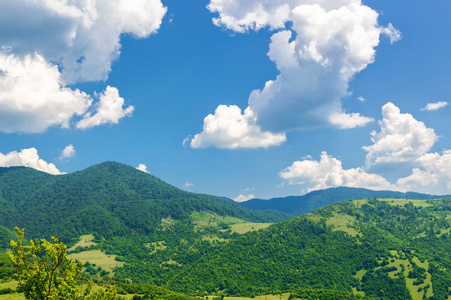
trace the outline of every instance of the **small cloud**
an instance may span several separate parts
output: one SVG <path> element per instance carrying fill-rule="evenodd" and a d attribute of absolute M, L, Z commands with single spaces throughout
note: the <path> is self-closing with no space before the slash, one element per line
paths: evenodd
<path fill-rule="evenodd" d="M 75 156 L 76 152 L 72 144 L 71 144 L 67 146 L 66 146 L 64 150 L 63 149 L 62 153 L 60 157 L 60 160 L 64 160 L 62 159 L 67 158 Z"/>
<path fill-rule="evenodd" d="M 376 174 L 367 173 L 361 168 L 343 169 L 341 161 L 329 155 L 325 151 L 321 153 L 321 158 L 319 161 L 313 160 L 308 160 L 296 161 L 290 166 L 279 173 L 280 177 L 286 180 L 287 184 L 302 185 L 309 191 L 341 186 L 368 188 L 376 190 L 398 190 L 399 188 L 393 185 L 384 178 Z"/>
<path fill-rule="evenodd" d="M 382 29 L 382 33 L 386 34 L 389 38 L 390 40 L 390 44 L 394 44 L 393 43 L 398 41 L 401 40 L 402 36 L 400 32 L 400 31 L 393 27 L 393 26 L 390 22 L 387 27 Z"/>
<path fill-rule="evenodd" d="M 210 114 L 204 120 L 203 131 L 192 138 L 186 139 L 182 142 L 185 146 L 188 142 L 192 148 L 197 148 L 214 147 L 224 149 L 251 148 L 267 148 L 271 146 L 276 146 L 286 141 L 285 133 L 280 133 L 274 134 L 270 132 L 262 131 L 256 123 L 256 115 L 248 108 L 242 113 L 240 108 L 235 105 L 228 106 L 224 105 L 219 105 L 216 110 L 214 115 Z"/>
<path fill-rule="evenodd" d="M 137 169 L 146 173 L 149 173 L 147 169 L 146 165 L 141 163 L 136 169 Z"/>
<path fill-rule="evenodd" d="M 183 147 L 185 147 L 190 144 L 192 137 L 190 134 L 188 137 L 184 139 L 182 143 Z"/>
<path fill-rule="evenodd" d="M 22 149 L 21 152 L 13 151 L 6 154 L 0 153 L 0 167 L 6 167 L 21 166 L 33 168 L 37 170 L 55 175 L 64 174 L 58 170 L 54 164 L 48 163 L 39 157 L 38 152 L 34 147 L 27 149 Z"/>
<path fill-rule="evenodd" d="M 254 188 L 256 187 L 252 187 L 250 188 L 246 188 L 245 191 L 248 192 L 256 189 Z"/>
<path fill-rule="evenodd" d="M 353 113 L 349 114 L 345 113 L 336 113 L 332 115 L 331 114 L 330 121 L 331 123 L 341 129 L 347 129 L 359 127 L 362 127 L 369 123 L 374 121 L 374 119 L 368 117 L 362 116 L 358 113 Z"/>
<path fill-rule="evenodd" d="M 186 180 L 184 186 L 187 187 L 192 187 L 193 185 L 194 184 L 187 181 Z"/>
<path fill-rule="evenodd" d="M 247 196 L 240 194 L 240 195 L 234 198 L 231 198 L 236 202 L 244 202 L 254 198 L 256 197 L 252 194 L 247 195 Z"/>
<path fill-rule="evenodd" d="M 363 103 L 364 102 L 367 100 L 363 97 L 361 96 L 356 99 Z"/>
<path fill-rule="evenodd" d="M 107 86 L 106 90 L 98 96 L 99 100 L 96 113 L 93 115 L 90 113 L 85 113 L 84 118 L 77 123 L 77 128 L 81 129 L 85 129 L 97 126 L 104 124 L 118 124 L 119 120 L 122 118 L 131 116 L 134 110 L 134 106 L 129 106 L 124 109 L 124 98 L 120 97 L 118 89 L 114 87 Z"/>
<path fill-rule="evenodd" d="M 420 110 L 422 111 L 426 110 L 427 111 L 437 110 L 444 107 L 448 105 L 449 103 L 444 101 L 440 101 L 440 102 L 433 103 L 429 103 L 423 108 Z"/>
<path fill-rule="evenodd" d="M 373 131 L 371 139 L 374 145 L 361 147 L 368 152 L 366 158 L 366 167 L 368 168 L 373 165 L 382 164 L 404 162 L 412 162 L 426 153 L 430 150 L 438 138 L 433 129 L 426 127 L 424 123 L 416 120 L 413 116 L 407 113 L 401 113 L 399 108 L 394 105 L 393 103 L 389 102 L 382 107 L 382 113 L 383 119 L 379 122 L 380 132 Z"/>

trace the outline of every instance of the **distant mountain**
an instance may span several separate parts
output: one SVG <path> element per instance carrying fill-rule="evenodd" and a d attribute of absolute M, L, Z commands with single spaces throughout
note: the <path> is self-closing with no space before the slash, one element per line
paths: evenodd
<path fill-rule="evenodd" d="M 291 196 L 280 198 L 273 198 L 268 200 L 256 199 L 252 199 L 245 202 L 241 202 L 240 204 L 246 207 L 256 210 L 276 210 L 296 216 L 303 215 L 309 213 L 315 209 L 329 205 L 329 204 L 345 200 L 353 199 L 372 198 L 390 198 L 419 199 L 419 200 L 439 197 L 435 195 L 424 194 L 412 192 L 405 193 L 393 191 L 375 191 L 362 188 L 340 187 L 314 191 L 302 196 Z"/>
<path fill-rule="evenodd" d="M 74 173 L 62 175 L 52 175 L 23 167 L 0 168 L 0 225 L 10 229 L 16 226 L 26 229 L 27 236 L 40 237 L 59 236 L 63 242 L 75 241 L 81 234 L 94 233 L 103 237 L 144 234 L 155 232 L 161 225 L 161 219 L 168 218 L 178 220 L 187 219 L 193 211 L 207 211 L 215 214 L 234 217 L 253 222 L 275 222 L 284 218 L 246 208 L 230 200 L 220 197 L 192 193 L 181 190 L 149 174 L 126 165 L 114 162 L 105 162 Z"/>

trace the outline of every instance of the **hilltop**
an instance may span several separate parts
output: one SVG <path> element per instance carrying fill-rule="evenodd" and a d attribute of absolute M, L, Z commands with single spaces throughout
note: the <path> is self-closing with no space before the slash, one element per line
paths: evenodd
<path fill-rule="evenodd" d="M 98 237 L 109 238 L 114 236 L 137 235 L 145 235 L 153 233 L 160 228 L 162 219 L 187 220 L 192 212 L 207 211 L 217 215 L 234 217 L 251 222 L 272 222 L 282 220 L 282 218 L 243 207 L 228 199 L 220 197 L 186 192 L 164 182 L 156 177 L 126 165 L 114 162 L 105 162 L 74 173 L 62 175 L 52 175 L 23 167 L 0 168 L 0 226 L 11 230 L 15 226 L 26 228 L 28 237 L 40 237 L 59 236 L 62 241 L 67 243 L 75 242 L 82 234 L 93 233 Z"/>

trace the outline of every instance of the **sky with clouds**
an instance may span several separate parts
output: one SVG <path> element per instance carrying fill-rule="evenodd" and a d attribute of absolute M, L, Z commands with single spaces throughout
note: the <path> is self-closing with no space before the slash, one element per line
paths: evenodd
<path fill-rule="evenodd" d="M 429 1 L 293 0 L 204 0 L 200 1 L 152 0 L 17 0 L 0 2 L 0 166 L 26 166 L 53 174 L 70 173 L 104 161 L 118 161 L 154 175 L 182 189 L 229 197 L 239 201 L 303 194 L 313 190 L 341 186 L 451 194 L 451 146 L 450 105 L 451 97 L 450 20 L 446 12 L 451 9 L 451 3 L 445 0 Z"/>

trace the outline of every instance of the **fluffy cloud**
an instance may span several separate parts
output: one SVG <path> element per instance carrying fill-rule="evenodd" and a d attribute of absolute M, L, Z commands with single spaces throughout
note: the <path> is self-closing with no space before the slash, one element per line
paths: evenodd
<path fill-rule="evenodd" d="M 186 180 L 184 186 L 187 187 L 192 187 L 193 185 L 194 184 L 187 181 Z"/>
<path fill-rule="evenodd" d="M 22 149 L 21 152 L 13 151 L 6 154 L 0 153 L 0 167 L 4 167 L 23 166 L 33 168 L 37 170 L 45 172 L 56 175 L 62 174 L 56 167 L 54 164 L 45 162 L 45 161 L 39 158 L 38 151 L 34 148 L 30 148 L 28 149 Z"/>
<path fill-rule="evenodd" d="M 353 113 L 349 114 L 343 113 L 335 113 L 330 116 L 330 122 L 335 125 L 341 129 L 346 129 L 365 126 L 367 123 L 375 121 L 374 120 L 374 119 L 362 116 L 358 113 Z"/>
<path fill-rule="evenodd" d="M 340 161 L 324 152 L 322 152 L 320 161 L 310 160 L 295 161 L 292 165 L 280 172 L 279 176 L 284 179 L 290 184 L 295 184 L 304 185 L 309 191 L 334 187 L 342 186 L 366 188 L 377 190 L 398 190 L 399 188 L 393 185 L 384 178 L 376 174 L 372 174 L 366 173 L 361 167 L 344 170 Z"/>
<path fill-rule="evenodd" d="M 448 105 L 448 102 L 440 101 L 441 102 L 433 103 L 429 103 L 423 108 L 421 110 L 431 111 L 432 110 L 436 110 L 444 107 Z"/>
<path fill-rule="evenodd" d="M 28 55 L 21 59 L 13 55 L 0 52 L 0 131 L 8 133 L 15 132 L 43 132 L 48 126 L 60 125 L 61 127 L 68 128 L 70 119 L 75 115 L 80 115 L 84 113 L 92 103 L 92 99 L 84 92 L 67 88 L 61 78 L 61 75 L 56 66 L 46 62 L 43 57 L 37 54 L 32 55 Z"/>
<path fill-rule="evenodd" d="M 406 189 L 413 190 L 421 192 L 437 194 L 449 194 L 451 191 L 451 173 L 448 171 L 451 170 L 451 150 L 445 150 L 442 154 L 436 153 L 428 153 L 415 160 L 419 167 L 412 170 L 412 174 L 406 178 L 402 178 L 397 181 L 397 185 L 398 185 Z"/>
<path fill-rule="evenodd" d="M 119 92 L 117 88 L 112 87 L 108 86 L 104 92 L 97 96 L 100 98 L 96 108 L 96 113 L 92 115 L 89 113 L 85 114 L 84 118 L 77 123 L 77 128 L 81 129 L 85 129 L 104 124 L 110 124 L 112 123 L 117 124 L 121 118 L 131 115 L 134 109 L 133 105 L 123 109 L 124 99 L 119 96 Z"/>
<path fill-rule="evenodd" d="M 65 158 L 74 157 L 76 152 L 72 144 L 71 144 L 67 146 L 66 146 L 62 153 L 60 157 L 61 160 Z"/>
<path fill-rule="evenodd" d="M 254 198 L 256 197 L 252 194 L 246 195 L 240 194 L 240 195 L 234 198 L 231 198 L 236 202 L 244 202 Z"/>
<path fill-rule="evenodd" d="M 157 31 L 166 12 L 160 0 L 82 0 L 78 1 L 48 0 L 0 1 L 0 131 L 8 133 L 17 132 L 42 132 L 48 127 L 57 125 L 67 128 L 72 118 L 86 113 L 93 101 L 86 93 L 68 88 L 67 84 L 85 81 L 95 81 L 107 79 L 113 61 L 120 56 L 120 35 L 129 34 L 138 38 L 144 38 Z M 107 123 L 117 123 L 119 118 L 130 114 L 133 109 L 130 107 L 124 111 L 118 110 L 100 111 L 93 116 L 86 115 L 79 128 L 85 128 Z M 105 98 L 112 93 L 108 89 L 103 94 Z"/>
<path fill-rule="evenodd" d="M 110 72 L 112 61 L 118 58 L 120 51 L 120 38 L 122 34 L 130 34 L 139 38 L 143 38 L 157 31 L 167 10 L 162 4 L 160 0 L 83 0 L 79 1 L 47 0 L 14 0 L 16 1 L 0 1 L 0 45 L 11 48 L 14 53 L 23 54 L 37 52 L 48 61 L 56 62 L 61 66 L 63 79 L 68 83 L 87 81 L 105 80 Z"/>
<path fill-rule="evenodd" d="M 432 128 L 427 128 L 422 121 L 417 121 L 411 114 L 401 114 L 400 109 L 393 104 L 389 102 L 382 107 L 382 115 L 383 119 L 379 121 L 380 129 L 379 133 L 371 132 L 373 145 L 363 147 L 368 153 L 366 157 L 366 166 L 369 167 L 374 164 L 378 164 L 400 162 L 412 162 L 429 151 L 437 139 L 437 136 Z"/>
<path fill-rule="evenodd" d="M 255 125 L 255 117 L 251 110 L 247 109 L 242 115 L 240 108 L 234 105 L 230 106 L 220 105 L 216 110 L 214 115 L 208 115 L 204 120 L 203 132 L 194 136 L 190 143 L 191 147 L 195 148 L 199 148 L 211 146 L 228 149 L 267 147 L 280 144 L 286 140 L 285 134 L 273 134 L 269 132 L 262 132 L 259 127 Z"/>
<path fill-rule="evenodd" d="M 145 164 L 139 164 L 139 166 L 135 169 L 137 169 L 143 172 L 148 173 L 149 173 L 147 170 L 147 168 Z"/>
<path fill-rule="evenodd" d="M 220 15 L 212 21 L 217 25 L 241 33 L 251 30 L 258 30 L 265 27 L 278 31 L 271 38 L 268 55 L 275 64 L 280 73 L 275 80 L 268 80 L 262 90 L 255 90 L 249 95 L 247 111 L 252 111 L 256 126 L 260 127 L 259 130 L 280 133 L 288 130 L 313 128 L 321 126 L 335 125 L 341 128 L 349 128 L 366 124 L 369 119 L 356 114 L 346 115 L 337 121 L 336 113 L 342 113 L 341 98 L 348 95 L 348 83 L 351 78 L 374 61 L 376 47 L 382 34 L 388 35 L 392 43 L 400 37 L 400 33 L 389 24 L 388 27 L 380 27 L 377 21 L 378 13 L 370 8 L 362 4 L 360 0 L 328 0 L 322 1 L 300 0 L 211 0 L 208 9 Z M 225 141 L 219 135 L 216 141 L 223 145 Z M 204 146 L 217 146 L 215 143 Z"/>

